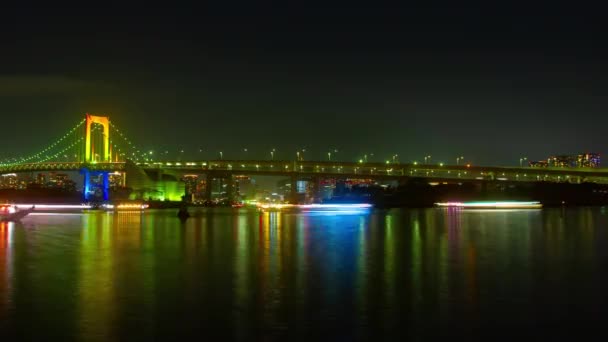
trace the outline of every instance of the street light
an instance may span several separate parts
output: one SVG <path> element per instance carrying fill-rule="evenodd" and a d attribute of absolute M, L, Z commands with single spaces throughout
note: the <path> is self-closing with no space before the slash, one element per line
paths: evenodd
<path fill-rule="evenodd" d="M 220 160 L 223 160 L 223 152 L 221 151 L 219 152 L 220 158 Z"/>
<path fill-rule="evenodd" d="M 523 161 L 528 159 L 527 157 L 523 157 L 519 159 L 520 165 L 520 167 L 523 167 Z"/>
<path fill-rule="evenodd" d="M 327 153 L 328 157 L 328 161 L 331 161 L 331 152 L 329 152 Z"/>
<path fill-rule="evenodd" d="M 459 161 L 463 160 L 465 158 L 462 156 L 458 157 L 456 159 L 456 165 L 459 165 Z"/>
<path fill-rule="evenodd" d="M 271 160 L 274 160 L 274 155 L 275 149 L 273 148 L 270 153 L 271 155 Z"/>
<path fill-rule="evenodd" d="M 300 151 L 297 151 L 296 154 L 296 161 L 300 161 Z"/>
<path fill-rule="evenodd" d="M 432 155 L 427 155 L 429 156 L 425 156 L 424 159 L 424 163 L 427 164 L 430 162 L 431 156 Z"/>
<path fill-rule="evenodd" d="M 398 154 L 396 154 L 392 156 L 392 159 L 393 163 L 396 162 L 397 158 L 398 158 Z"/>

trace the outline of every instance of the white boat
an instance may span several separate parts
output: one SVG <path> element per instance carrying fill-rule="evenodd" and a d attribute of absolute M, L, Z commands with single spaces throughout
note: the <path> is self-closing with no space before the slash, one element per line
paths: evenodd
<path fill-rule="evenodd" d="M 477 201 L 475 202 L 448 202 L 434 203 L 438 207 L 451 208 L 474 209 L 542 209 L 542 203 L 535 201 Z"/>

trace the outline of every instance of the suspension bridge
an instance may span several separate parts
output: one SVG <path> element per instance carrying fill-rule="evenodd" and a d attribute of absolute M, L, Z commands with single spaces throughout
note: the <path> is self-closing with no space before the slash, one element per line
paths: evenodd
<path fill-rule="evenodd" d="M 83 198 L 89 201 L 95 193 L 102 193 L 103 200 L 109 200 L 109 173 L 122 173 L 126 180 L 125 185 L 133 190 L 134 196 L 144 200 L 149 198 L 179 200 L 184 191 L 179 184 L 182 175 L 194 173 L 207 176 L 207 184 L 214 179 L 226 180 L 229 194 L 233 176 L 239 175 L 269 175 L 290 177 L 295 199 L 296 184 L 298 180 L 312 181 L 317 185 L 322 178 L 349 179 L 365 179 L 379 181 L 403 181 L 409 178 L 424 178 L 432 182 L 531 182 L 608 183 L 608 169 L 581 169 L 508 167 L 404 163 L 388 162 L 384 163 L 364 162 L 283 160 L 218 160 L 188 161 L 154 160 L 128 138 L 124 132 L 111 122 L 107 116 L 85 114 L 85 118 L 81 120 L 66 133 L 44 148 L 27 156 L 8 158 L 0 161 L 0 174 L 58 171 L 78 171 L 83 177 Z"/>

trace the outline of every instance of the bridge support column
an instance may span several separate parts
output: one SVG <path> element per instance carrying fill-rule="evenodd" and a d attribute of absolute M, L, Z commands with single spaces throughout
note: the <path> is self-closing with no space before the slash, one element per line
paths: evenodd
<path fill-rule="evenodd" d="M 109 172 L 103 172 L 101 173 L 102 177 L 102 185 L 103 199 L 104 201 L 108 201 L 109 199 Z"/>
<path fill-rule="evenodd" d="M 89 201 L 93 199 L 94 191 L 95 187 L 100 187 L 102 191 L 102 198 L 104 202 L 109 200 L 109 171 L 91 171 L 87 168 L 84 168 L 79 171 L 84 176 L 83 187 L 83 198 L 85 201 Z M 93 176 L 101 176 L 101 184 L 95 184 L 91 181 Z"/>
<path fill-rule="evenodd" d="M 84 175 L 83 186 L 83 200 L 85 201 L 89 201 L 90 197 L 91 183 L 90 177 L 91 177 L 90 173 L 88 169 L 83 169 L 79 172 Z"/>

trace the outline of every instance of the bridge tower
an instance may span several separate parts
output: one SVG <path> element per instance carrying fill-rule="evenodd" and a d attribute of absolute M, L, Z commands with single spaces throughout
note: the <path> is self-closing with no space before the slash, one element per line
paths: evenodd
<path fill-rule="evenodd" d="M 110 122 L 108 116 L 96 116 L 85 113 L 85 148 L 84 163 L 86 164 L 98 162 L 97 161 L 93 152 L 92 139 L 92 125 L 97 124 L 101 125 L 103 129 L 103 157 L 101 162 L 111 162 L 110 143 L 109 137 L 110 133 Z M 80 172 L 84 177 L 84 181 L 83 196 L 85 201 L 90 200 L 92 193 L 96 187 L 100 187 L 102 189 L 103 199 L 105 201 L 109 200 L 109 171 L 92 171 L 87 167 L 83 167 Z M 93 176 L 102 176 L 101 183 L 97 185 L 92 183 L 91 178 Z"/>
<path fill-rule="evenodd" d="M 99 124 L 103 127 L 103 150 L 104 148 L 103 161 L 106 162 L 111 162 L 109 135 L 109 118 L 105 116 L 96 116 L 86 113 L 85 130 L 85 163 L 95 162 L 95 155 L 92 150 L 92 140 L 91 131 L 92 125 L 96 123 Z"/>

